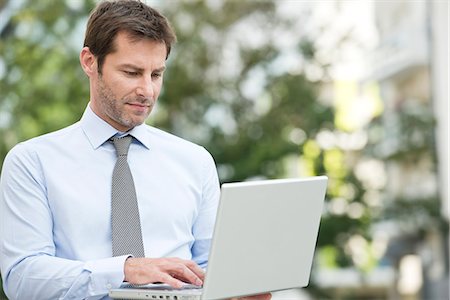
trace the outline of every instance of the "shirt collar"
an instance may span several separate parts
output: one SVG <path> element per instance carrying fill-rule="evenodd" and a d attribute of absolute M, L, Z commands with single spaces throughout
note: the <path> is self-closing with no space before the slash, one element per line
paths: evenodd
<path fill-rule="evenodd" d="M 82 117 L 80 121 L 81 122 L 81 126 L 85 134 L 93 148 L 96 149 L 99 147 L 112 137 L 120 132 L 102 119 L 93 112 L 89 104 L 88 104 Z M 144 146 L 148 149 L 150 148 L 150 142 L 148 137 L 146 134 L 146 129 L 144 124 L 135 127 L 128 132 L 131 135 Z"/>
<path fill-rule="evenodd" d="M 130 136 L 131 135 L 144 146 L 148 149 L 150 149 L 150 137 L 148 133 L 147 127 L 145 124 L 141 124 L 141 125 L 136 126 L 129 131 Z"/>

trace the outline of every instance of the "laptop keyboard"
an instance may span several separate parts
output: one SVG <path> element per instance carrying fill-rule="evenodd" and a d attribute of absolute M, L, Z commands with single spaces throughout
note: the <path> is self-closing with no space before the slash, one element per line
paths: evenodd
<path fill-rule="evenodd" d="M 151 284 L 137 285 L 127 284 L 123 284 L 122 283 L 121 288 L 130 288 L 149 289 L 163 291 L 182 291 L 193 290 L 197 291 L 202 289 L 202 287 L 190 284 L 186 284 L 181 288 L 175 288 L 167 284 Z"/>

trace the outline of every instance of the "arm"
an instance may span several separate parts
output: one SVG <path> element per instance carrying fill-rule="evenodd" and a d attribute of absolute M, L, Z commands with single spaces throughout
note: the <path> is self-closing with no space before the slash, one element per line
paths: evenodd
<path fill-rule="evenodd" d="M 57 257 L 58 246 L 53 243 L 53 229 L 52 212 L 48 204 L 44 174 L 37 155 L 28 149 L 26 145 L 22 144 L 17 146 L 9 153 L 4 162 L 0 184 L 0 264 L 5 292 L 10 299 L 36 299 L 99 298 L 107 294 L 109 288 L 119 286 L 124 279 L 123 268 L 124 262 L 127 257 L 118 257 L 84 262 Z"/>
<path fill-rule="evenodd" d="M 192 229 L 195 241 L 191 249 L 193 260 L 203 268 L 206 268 L 208 261 L 209 252 L 213 233 L 217 210 L 220 196 L 220 186 L 216 168 L 214 161 L 211 155 L 206 150 L 204 151 L 205 157 L 203 161 L 202 178 L 202 197 L 198 215 Z"/>

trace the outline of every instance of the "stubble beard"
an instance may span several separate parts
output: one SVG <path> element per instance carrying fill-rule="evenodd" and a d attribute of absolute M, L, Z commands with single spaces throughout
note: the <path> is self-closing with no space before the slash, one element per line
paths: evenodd
<path fill-rule="evenodd" d="M 111 89 L 103 80 L 101 76 L 99 76 L 99 83 L 98 90 L 99 102 L 100 110 L 104 112 L 107 117 L 117 123 L 124 127 L 128 128 L 128 130 L 133 128 L 144 123 L 147 118 L 152 110 L 155 103 L 149 99 L 138 97 L 132 99 L 125 97 L 121 99 L 116 98 L 116 97 Z M 134 119 L 132 115 L 128 115 L 124 108 L 125 104 L 131 100 L 140 103 L 145 103 L 150 105 L 148 112 L 146 115 L 140 118 L 135 118 Z"/>

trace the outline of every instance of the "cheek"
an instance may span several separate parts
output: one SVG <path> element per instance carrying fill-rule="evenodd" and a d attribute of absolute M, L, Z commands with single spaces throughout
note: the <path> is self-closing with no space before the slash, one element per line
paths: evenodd
<path fill-rule="evenodd" d="M 157 80 L 159 81 L 155 82 L 154 87 L 154 92 L 157 97 L 160 93 L 162 86 L 162 80 Z"/>
<path fill-rule="evenodd" d="M 135 91 L 137 84 L 132 81 L 134 80 L 128 79 L 123 79 L 115 78 L 115 79 L 111 81 L 111 88 L 113 92 L 116 96 L 117 98 L 121 99 L 131 94 Z"/>

